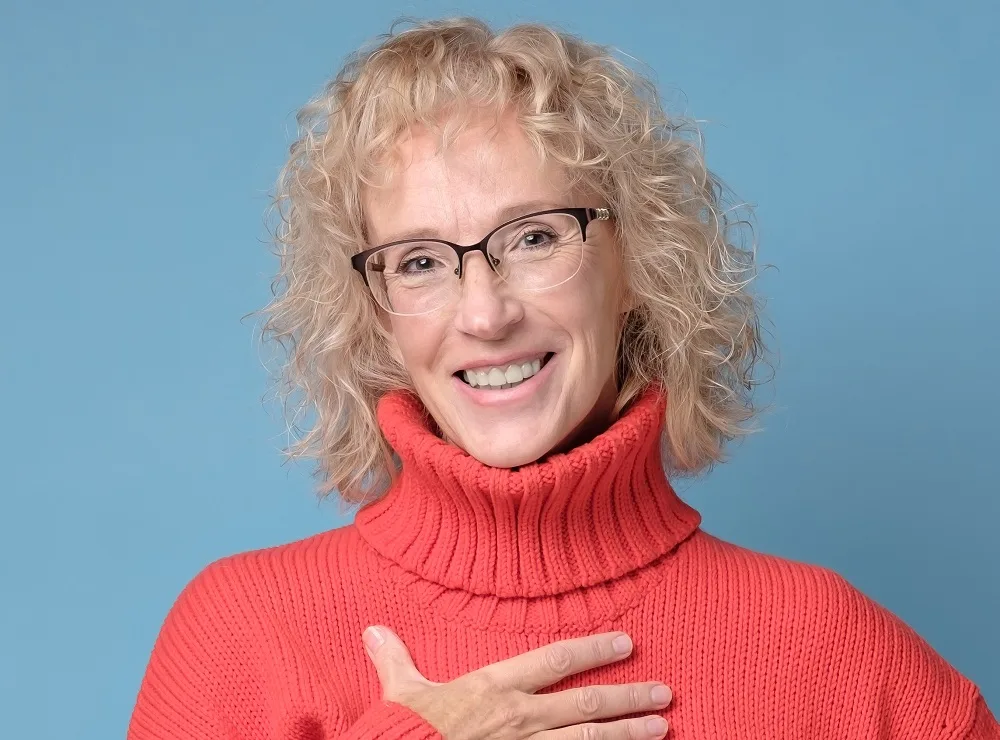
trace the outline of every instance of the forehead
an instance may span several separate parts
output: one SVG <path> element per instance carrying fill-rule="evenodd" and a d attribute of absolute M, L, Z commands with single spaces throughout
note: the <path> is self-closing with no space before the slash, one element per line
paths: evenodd
<path fill-rule="evenodd" d="M 386 242 L 422 231 L 428 236 L 448 232 L 452 238 L 472 237 L 473 232 L 491 227 L 520 204 L 544 204 L 546 208 L 567 205 L 571 190 L 566 171 L 550 157 L 542 158 L 512 115 L 502 116 L 480 115 L 467 121 L 456 137 L 444 142 L 440 132 L 422 126 L 410 128 L 401 135 L 383 161 L 386 174 L 385 185 L 364 188 L 362 195 L 369 235 L 372 242 Z"/>

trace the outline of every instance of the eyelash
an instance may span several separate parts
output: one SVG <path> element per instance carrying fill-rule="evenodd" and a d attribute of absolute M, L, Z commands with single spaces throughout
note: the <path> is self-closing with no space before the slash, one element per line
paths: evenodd
<path fill-rule="evenodd" d="M 403 261 L 400 264 L 396 271 L 397 272 L 405 272 L 409 266 L 413 263 L 422 259 L 429 259 L 433 260 L 434 258 L 428 255 L 416 255 L 416 256 L 407 258 Z"/>

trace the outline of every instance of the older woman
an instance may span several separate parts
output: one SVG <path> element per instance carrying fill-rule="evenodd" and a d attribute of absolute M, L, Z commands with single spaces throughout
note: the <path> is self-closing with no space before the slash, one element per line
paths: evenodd
<path fill-rule="evenodd" d="M 754 366 L 761 355 L 752 253 L 740 247 L 694 139 L 662 112 L 651 86 L 598 47 L 534 24 L 494 33 L 475 20 L 420 24 L 357 56 L 301 115 L 302 130 L 280 182 L 282 265 L 267 330 L 291 349 L 286 378 L 316 419 L 296 452 L 317 455 L 325 489 L 362 506 L 352 525 L 281 547 L 230 557 L 207 567 L 185 590 L 168 616 L 153 652 L 131 723 L 130 738 L 656 738 L 712 739 L 1000 738 L 1000 729 L 974 686 L 906 626 L 830 571 L 743 550 L 700 531 L 698 513 L 676 497 L 666 474 L 695 473 L 722 459 L 723 443 L 746 432 Z"/>

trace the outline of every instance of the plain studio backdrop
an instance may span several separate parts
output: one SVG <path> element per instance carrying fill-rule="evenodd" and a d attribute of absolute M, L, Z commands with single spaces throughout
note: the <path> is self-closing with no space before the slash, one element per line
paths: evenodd
<path fill-rule="evenodd" d="M 916 629 L 1000 708 L 1000 487 L 997 483 L 1000 339 L 1000 246 L 997 241 L 998 6 L 995 2 L 761 0 L 677 2 L 302 2 L 5 2 L 0 7 L 0 270 L 3 503 L 0 527 L 0 705 L 5 738 L 122 737 L 157 630 L 178 592 L 203 566 L 223 555 L 295 540 L 346 523 L 331 501 L 317 505 L 307 465 L 282 465 L 283 425 L 274 406 L 261 402 L 268 385 L 253 322 L 240 317 L 266 303 L 275 262 L 267 246 L 262 213 L 295 128 L 293 114 L 334 73 L 347 53 L 386 30 L 394 18 L 477 14 L 500 26 L 527 19 L 548 22 L 621 50 L 652 68 L 674 106 L 703 121 L 709 165 L 758 212 L 759 261 L 776 265 L 759 279 L 780 360 L 775 382 L 759 396 L 774 407 L 761 421 L 766 431 L 733 448 L 731 462 L 678 490 L 703 513 L 705 530 L 744 546 L 833 568 Z"/>

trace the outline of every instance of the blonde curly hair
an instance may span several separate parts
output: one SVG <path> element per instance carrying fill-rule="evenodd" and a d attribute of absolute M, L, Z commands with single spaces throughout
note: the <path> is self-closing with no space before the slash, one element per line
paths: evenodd
<path fill-rule="evenodd" d="M 705 166 L 698 129 L 690 120 L 665 114 L 652 81 L 619 62 L 608 49 L 540 24 L 521 24 L 497 33 L 479 19 L 460 18 L 417 23 L 384 35 L 374 47 L 354 53 L 333 80 L 298 113 L 299 135 L 279 176 L 274 203 L 280 217 L 275 234 L 280 264 L 262 333 L 284 350 L 277 388 L 295 439 L 286 451 L 292 457 L 317 457 L 320 494 L 337 491 L 346 504 L 359 503 L 383 491 L 398 470 L 391 451 L 376 422 L 376 401 L 390 389 L 413 388 L 406 371 L 393 356 L 374 304 L 349 258 L 367 246 L 361 190 L 385 181 L 385 160 L 401 133 L 417 123 L 442 132 L 443 142 L 460 131 L 454 112 L 473 108 L 513 112 L 541 157 L 553 157 L 570 176 L 603 198 L 614 213 L 628 284 L 639 305 L 626 316 L 618 348 L 619 395 L 615 411 L 620 411 L 652 381 L 660 381 L 670 394 L 664 442 L 665 464 L 671 472 L 696 473 L 723 459 L 723 443 L 754 430 L 744 424 L 757 413 L 752 398 L 754 367 L 763 356 L 758 301 L 747 289 L 756 274 L 753 246 L 744 246 L 748 222 L 723 205 L 724 186 Z M 300 425 L 305 411 L 314 417 L 306 429 Z"/>

